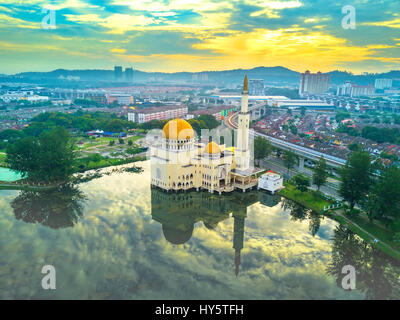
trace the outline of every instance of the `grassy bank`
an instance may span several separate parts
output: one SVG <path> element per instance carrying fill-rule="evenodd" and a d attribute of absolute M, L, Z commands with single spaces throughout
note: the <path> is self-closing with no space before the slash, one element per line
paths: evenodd
<path fill-rule="evenodd" d="M 323 214 L 323 208 L 332 204 L 332 203 L 320 197 L 317 192 L 313 191 L 303 192 L 299 191 L 293 184 L 285 183 L 285 188 L 280 191 L 279 194 L 286 198 L 294 201 L 318 213 Z"/>
<path fill-rule="evenodd" d="M 327 216 L 339 222 L 355 233 L 372 246 L 376 247 L 381 251 L 394 258 L 400 261 L 400 250 L 393 248 L 394 244 L 392 241 L 393 233 L 376 225 L 372 223 L 364 224 L 359 223 L 355 221 L 354 217 L 351 218 L 346 215 L 342 214 L 333 211 L 328 213 Z M 374 243 L 374 239 L 379 239 L 378 243 Z"/>
<path fill-rule="evenodd" d="M 400 260 L 400 250 L 394 248 L 395 244 L 392 240 L 394 235 L 393 232 L 387 229 L 369 221 L 361 212 L 359 216 L 350 217 L 344 213 L 344 209 L 341 209 L 333 211 L 323 212 L 324 207 L 327 207 L 333 203 L 320 197 L 317 192 L 313 191 L 300 192 L 295 186 L 285 182 L 285 188 L 278 193 L 286 198 L 296 202 L 320 214 L 326 215 L 344 225 L 355 233 L 368 243 L 385 253 L 399 260 Z M 374 243 L 374 239 L 379 239 L 378 243 Z"/>
<path fill-rule="evenodd" d="M 101 157 L 101 156 L 96 159 L 89 157 L 77 159 L 76 163 L 74 167 L 75 169 L 75 173 L 80 173 L 91 170 L 104 168 L 112 166 L 116 166 L 126 164 L 147 160 L 145 156 L 137 156 L 126 158 L 121 159 L 117 158 Z"/>

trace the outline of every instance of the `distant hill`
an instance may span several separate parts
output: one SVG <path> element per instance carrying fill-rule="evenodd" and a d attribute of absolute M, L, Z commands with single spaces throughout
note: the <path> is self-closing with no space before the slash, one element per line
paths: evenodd
<path fill-rule="evenodd" d="M 260 78 L 269 81 L 275 81 L 294 82 L 298 81 L 299 73 L 283 67 L 259 67 L 252 69 L 241 69 L 221 71 L 208 71 L 197 73 L 198 74 L 202 74 L 206 73 L 209 81 L 224 81 L 235 82 L 243 78 L 243 74 L 247 74 L 251 78 Z M 58 69 L 50 72 L 26 72 L 17 74 L 14 76 L 32 79 L 64 79 L 90 81 L 102 81 L 114 81 L 114 70 L 74 70 Z M 148 81 L 154 79 L 160 79 L 168 81 L 191 81 L 194 73 L 188 72 L 167 73 L 159 72 L 145 72 L 138 70 L 134 70 L 134 75 L 135 81 Z"/>
<path fill-rule="evenodd" d="M 287 84 L 294 85 L 299 83 L 300 73 L 280 66 L 274 67 L 258 67 L 251 69 L 239 69 L 219 71 L 206 71 L 197 73 L 187 72 L 166 73 L 160 72 L 146 72 L 138 70 L 134 70 L 134 82 L 152 81 L 159 82 L 187 82 L 192 80 L 194 74 L 207 74 L 207 82 L 212 83 L 240 83 L 246 73 L 250 79 L 263 79 L 267 85 L 280 84 L 284 85 Z M 50 72 L 25 72 L 14 75 L 15 77 L 33 80 L 48 80 L 67 81 L 93 81 L 114 82 L 114 70 L 75 70 L 57 69 Z M 400 79 L 400 71 L 391 71 L 386 73 L 376 74 L 355 75 L 349 72 L 336 70 L 331 72 L 331 84 L 335 85 L 343 83 L 348 80 L 361 85 L 373 84 L 376 78 L 381 78 Z"/>

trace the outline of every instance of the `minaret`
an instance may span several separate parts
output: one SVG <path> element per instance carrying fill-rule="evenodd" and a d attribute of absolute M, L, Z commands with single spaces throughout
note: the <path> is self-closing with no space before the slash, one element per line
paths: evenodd
<path fill-rule="evenodd" d="M 250 166 L 249 136 L 249 130 L 250 114 L 248 111 L 248 85 L 247 74 L 244 79 L 243 91 L 242 95 L 241 104 L 241 110 L 238 116 L 237 144 L 235 150 L 236 170 L 244 172 L 248 170 Z"/>

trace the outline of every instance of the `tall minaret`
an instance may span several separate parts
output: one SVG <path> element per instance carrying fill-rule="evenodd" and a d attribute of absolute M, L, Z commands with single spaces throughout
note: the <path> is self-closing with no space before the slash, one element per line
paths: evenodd
<path fill-rule="evenodd" d="M 247 74 L 244 79 L 243 91 L 242 95 L 241 104 L 241 110 L 238 116 L 237 144 L 235 150 L 236 170 L 244 172 L 250 168 L 250 162 L 249 139 L 249 130 L 250 114 L 248 111 L 248 85 Z"/>

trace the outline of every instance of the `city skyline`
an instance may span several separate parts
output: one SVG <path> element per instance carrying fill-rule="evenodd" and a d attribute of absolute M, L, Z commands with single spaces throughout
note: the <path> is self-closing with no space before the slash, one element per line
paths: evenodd
<path fill-rule="evenodd" d="M 257 0 L 225 1 L 200 0 L 182 1 L 132 1 L 114 0 L 107 4 L 80 0 L 54 1 L 30 0 L 26 1 L 4 1 L 0 8 L 0 56 L 3 62 L 0 73 L 11 74 L 29 71 L 49 71 L 60 68 L 71 69 L 111 69 L 116 65 L 133 66 L 137 69 L 150 72 L 176 72 L 185 71 L 194 72 L 252 68 L 260 66 L 282 66 L 300 72 L 307 70 L 326 72 L 339 69 L 354 72 L 384 72 L 400 69 L 400 38 L 398 34 L 400 20 L 397 1 L 387 1 L 377 4 L 373 1 L 360 1 L 327 3 L 320 0 L 261 1 Z M 356 29 L 343 28 L 342 19 L 347 15 L 341 12 L 346 4 L 355 7 Z M 53 24 L 48 10 L 54 10 L 55 20 Z"/>

